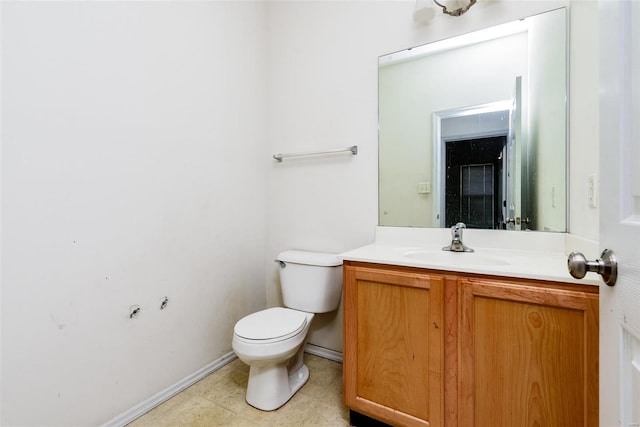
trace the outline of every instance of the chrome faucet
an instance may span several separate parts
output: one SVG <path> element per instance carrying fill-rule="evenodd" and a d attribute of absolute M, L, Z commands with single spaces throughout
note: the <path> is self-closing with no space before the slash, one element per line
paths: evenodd
<path fill-rule="evenodd" d="M 475 252 L 472 248 L 467 247 L 463 242 L 463 231 L 466 227 L 465 223 L 459 222 L 451 228 L 452 240 L 450 246 L 446 246 L 442 248 L 443 251 L 464 252 Z"/>

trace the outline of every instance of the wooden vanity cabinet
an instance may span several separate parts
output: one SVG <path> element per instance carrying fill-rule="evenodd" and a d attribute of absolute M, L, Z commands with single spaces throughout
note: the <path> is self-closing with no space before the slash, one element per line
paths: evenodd
<path fill-rule="evenodd" d="M 561 287 L 541 286 L 524 282 L 473 278 L 459 278 L 460 316 L 458 343 L 458 424 L 462 426 L 598 426 L 598 334 L 598 287 L 591 286 L 569 289 Z"/>
<path fill-rule="evenodd" d="M 598 287 L 455 273 L 345 261 L 344 266 L 344 404 L 352 410 L 395 426 L 492 426 L 598 426 Z"/>
<path fill-rule="evenodd" d="M 443 296 L 444 280 L 442 276 L 376 267 L 358 266 L 345 262 L 343 287 L 344 291 L 344 393 L 345 405 L 351 409 L 368 416 L 393 425 L 410 426 L 432 426 L 443 425 Z"/>

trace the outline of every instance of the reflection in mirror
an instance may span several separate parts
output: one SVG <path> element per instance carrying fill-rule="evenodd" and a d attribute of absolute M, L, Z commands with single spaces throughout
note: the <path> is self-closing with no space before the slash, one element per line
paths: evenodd
<path fill-rule="evenodd" d="M 566 231 L 567 211 L 567 143 L 567 70 L 566 9 L 562 8 L 507 24 L 383 56 L 379 60 L 379 224 L 383 226 L 448 227 L 461 221 L 471 228 L 524 230 Z"/>

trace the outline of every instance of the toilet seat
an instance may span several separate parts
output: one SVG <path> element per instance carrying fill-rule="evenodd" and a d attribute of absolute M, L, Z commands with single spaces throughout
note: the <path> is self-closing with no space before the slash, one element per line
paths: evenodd
<path fill-rule="evenodd" d="M 307 313 L 295 310 L 279 307 L 275 307 L 251 314 L 243 318 L 237 322 L 234 328 L 234 334 L 239 338 L 258 344 L 266 344 L 286 340 L 298 334 L 305 329 L 307 322 Z"/>

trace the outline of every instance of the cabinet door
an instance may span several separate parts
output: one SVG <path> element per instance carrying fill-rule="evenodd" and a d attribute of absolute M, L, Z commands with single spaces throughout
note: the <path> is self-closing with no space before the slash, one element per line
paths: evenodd
<path fill-rule="evenodd" d="M 593 293 L 496 282 L 476 279 L 459 279 L 460 299 L 458 395 L 459 424 L 466 426 L 598 426 L 598 295 Z"/>
<path fill-rule="evenodd" d="M 413 272 L 349 266 L 345 266 L 344 295 L 344 370 L 345 403 L 349 408 L 385 422 L 400 426 L 442 426 L 443 406 L 443 278 Z"/>

